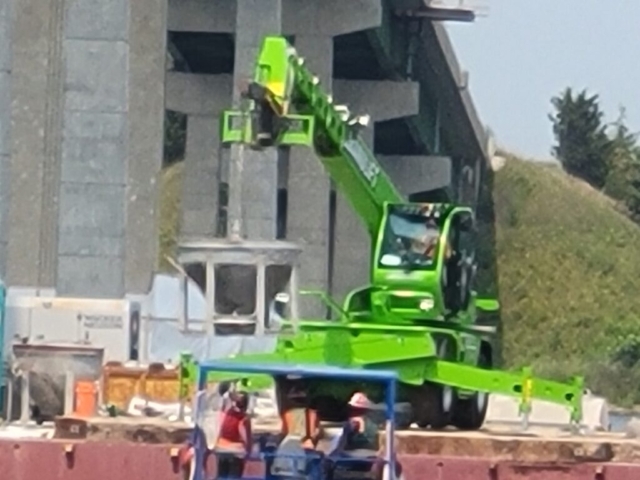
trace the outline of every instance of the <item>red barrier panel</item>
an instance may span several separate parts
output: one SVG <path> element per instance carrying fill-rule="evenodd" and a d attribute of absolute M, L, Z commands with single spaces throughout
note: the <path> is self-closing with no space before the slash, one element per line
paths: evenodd
<path fill-rule="evenodd" d="M 0 439 L 0 478 L 15 480 L 141 480 L 145 479 L 162 480 L 181 480 L 176 457 L 172 457 L 173 446 L 123 443 L 89 442 L 78 443 L 47 440 L 22 440 Z M 487 459 L 476 459 L 419 455 L 401 455 L 400 460 L 404 468 L 406 480 L 640 480 L 640 464 L 577 464 L 569 465 L 521 464 L 509 462 L 493 462 Z M 252 464 L 251 473 L 261 470 L 261 464 Z"/>

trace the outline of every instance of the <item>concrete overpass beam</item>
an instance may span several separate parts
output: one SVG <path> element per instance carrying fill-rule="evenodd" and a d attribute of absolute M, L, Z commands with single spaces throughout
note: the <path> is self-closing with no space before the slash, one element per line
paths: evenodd
<path fill-rule="evenodd" d="M 419 93 L 420 87 L 417 82 L 377 81 L 371 81 L 335 80 L 333 92 L 336 103 L 347 104 L 354 113 L 371 115 L 372 119 L 378 122 L 415 115 L 419 114 Z"/>
<path fill-rule="evenodd" d="M 218 202 L 219 181 L 230 182 L 227 176 L 235 164 L 228 159 L 238 157 L 239 147 L 233 146 L 220 157 L 219 140 L 219 118 L 222 110 L 238 104 L 242 88 L 253 76 L 255 61 L 262 39 L 266 35 L 281 34 L 282 11 L 281 0 L 169 0 L 168 30 L 173 31 L 235 33 L 235 67 L 233 76 L 213 76 L 172 73 L 167 82 L 167 108 L 188 114 L 187 145 L 183 194 L 183 235 L 207 235 L 215 233 Z M 278 159 L 278 151 L 257 152 L 245 149 L 242 172 L 237 172 L 242 180 L 239 184 L 241 209 L 245 234 L 248 238 L 273 239 L 276 235 Z"/>
<path fill-rule="evenodd" d="M 319 2 L 315 0 L 283 0 L 283 30 L 285 34 L 318 36 L 322 35 L 332 37 L 377 27 L 381 25 L 383 12 L 382 0 L 323 0 Z"/>
<path fill-rule="evenodd" d="M 438 156 L 382 156 L 378 158 L 387 173 L 405 196 L 430 190 L 447 187 L 451 184 L 452 172 L 452 163 L 450 157 Z"/>
<path fill-rule="evenodd" d="M 236 24 L 236 10 L 237 0 L 168 0 L 168 30 L 176 32 L 186 31 L 191 32 L 226 33 L 234 33 Z"/>
<path fill-rule="evenodd" d="M 220 156 L 220 114 L 229 104 L 233 88 L 233 79 L 231 75 L 204 75 L 174 72 L 168 72 L 166 84 L 166 108 L 187 115 L 187 135 L 182 188 L 181 215 L 181 235 L 188 237 L 193 236 L 214 236 L 217 231 L 217 221 L 219 186 L 221 161 Z"/>
<path fill-rule="evenodd" d="M 240 153 L 240 146 L 234 145 L 230 148 L 231 162 L 229 166 L 230 202 L 233 198 L 234 178 L 241 178 L 241 214 L 246 238 L 271 240 L 276 238 L 277 216 L 278 150 L 255 151 L 245 148 L 242 170 L 235 170 L 236 166 L 235 160 Z M 267 35 L 277 35 L 281 33 L 282 19 L 282 0 L 237 0 L 235 23 L 235 64 L 233 84 L 233 104 L 238 106 L 241 92 L 245 84 L 253 78 L 255 63 L 263 37 Z M 233 213 L 232 205 L 230 204 L 229 214 Z M 230 225 L 226 228 L 230 231 Z"/>
<path fill-rule="evenodd" d="M 282 32 L 287 35 L 301 34 L 334 36 L 377 27 L 381 24 L 383 8 L 381 0 L 324 0 L 320 3 L 316 0 L 282 0 Z M 178 32 L 235 33 L 236 19 L 240 10 L 239 3 L 246 0 L 168 0 L 168 30 Z M 260 0 L 253 0 L 247 7 L 256 12 L 265 12 L 272 7 L 260 5 Z M 279 34 L 281 29 L 272 33 Z"/>
<path fill-rule="evenodd" d="M 347 104 L 354 113 L 371 115 L 374 125 L 362 132 L 361 136 L 372 150 L 374 142 L 375 122 L 384 121 L 418 114 L 419 105 L 419 84 L 412 82 L 335 80 L 334 85 L 334 96 L 337 103 Z M 367 283 L 370 275 L 371 241 L 361 221 L 353 211 L 347 199 L 339 195 L 336 201 L 335 253 L 333 289 L 337 298 L 343 298 L 350 290 Z"/>

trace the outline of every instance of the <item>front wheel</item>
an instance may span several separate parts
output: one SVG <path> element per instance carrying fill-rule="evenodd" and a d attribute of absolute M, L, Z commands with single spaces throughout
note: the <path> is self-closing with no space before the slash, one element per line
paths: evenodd
<path fill-rule="evenodd" d="M 430 426 L 432 430 L 441 430 L 446 428 L 451 422 L 452 413 L 455 409 L 456 395 L 455 390 L 452 386 L 438 384 L 426 381 L 422 386 L 413 388 L 412 405 L 415 421 L 420 428 L 426 428 Z M 440 338 L 437 344 L 437 350 L 438 358 L 448 361 L 455 361 L 457 357 L 456 345 L 452 338 L 448 337 Z"/>
<path fill-rule="evenodd" d="M 453 426 L 460 430 L 479 430 L 482 426 L 485 420 L 488 407 L 489 395 L 487 392 L 476 392 L 467 398 L 458 398 L 455 403 L 451 422 Z M 481 348 L 478 361 L 478 368 L 490 369 L 492 366 L 490 355 L 485 348 Z"/>

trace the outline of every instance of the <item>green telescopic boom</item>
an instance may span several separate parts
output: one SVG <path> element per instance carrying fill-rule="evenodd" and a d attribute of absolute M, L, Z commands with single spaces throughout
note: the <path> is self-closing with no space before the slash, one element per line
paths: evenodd
<path fill-rule="evenodd" d="M 363 221 L 371 236 L 376 236 L 382 220 L 385 203 L 405 203 L 406 199 L 397 190 L 368 147 L 358 135 L 358 118 L 352 116 L 343 108 L 334 104 L 333 99 L 322 90 L 319 79 L 305 67 L 304 61 L 283 37 L 265 37 L 258 60 L 253 85 L 262 91 L 264 108 L 269 109 L 280 119 L 306 121 L 306 131 L 303 135 L 290 131 L 277 141 L 278 145 L 299 144 L 313 145 L 329 175 Z M 223 142 L 237 141 L 241 133 L 231 127 L 231 119 L 240 115 L 236 112 L 225 112 L 226 119 L 223 123 Z M 295 107 L 296 115 L 290 113 L 291 107 Z"/>

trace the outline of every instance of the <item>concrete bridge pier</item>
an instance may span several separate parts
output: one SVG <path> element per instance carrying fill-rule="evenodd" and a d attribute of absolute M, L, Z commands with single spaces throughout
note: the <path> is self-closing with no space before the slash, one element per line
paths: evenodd
<path fill-rule="evenodd" d="M 13 0 L 5 0 L 0 3 L 0 274 L 4 275 L 6 271 L 6 257 L 8 218 L 7 219 L 9 197 L 8 192 L 10 184 L 8 180 L 10 165 L 11 144 L 10 139 L 11 109 L 11 27 L 11 17 L 13 10 Z"/>
<path fill-rule="evenodd" d="M 241 178 L 240 207 L 237 212 L 242 218 L 245 237 L 252 239 L 270 240 L 276 238 L 278 167 L 279 151 L 273 150 L 258 152 L 245 149 L 243 155 L 243 167 L 241 172 L 236 172 L 230 159 L 238 159 L 239 147 L 235 145 L 228 149 L 220 149 L 220 116 L 223 110 L 239 107 L 240 94 L 244 86 L 253 78 L 256 58 L 264 35 L 280 35 L 282 20 L 281 0 L 221 0 L 205 3 L 192 0 L 169 0 L 169 31 L 183 33 L 223 36 L 232 34 L 235 41 L 231 71 L 217 74 L 170 72 L 167 81 L 167 108 L 187 115 L 187 140 L 182 190 L 181 237 L 220 235 L 229 234 L 226 219 L 232 206 L 221 201 L 221 189 L 235 188 L 229 177 L 237 174 Z M 199 56 L 205 61 L 206 52 Z M 218 64 L 214 69 L 223 69 Z"/>
<path fill-rule="evenodd" d="M 230 192 L 228 212 L 227 233 L 231 233 L 233 217 L 241 217 L 243 227 L 241 232 L 247 239 L 271 240 L 276 239 L 277 221 L 278 161 L 279 152 L 276 148 L 262 151 L 255 151 L 233 144 L 230 149 L 230 159 L 227 182 Z M 254 77 L 255 63 L 264 36 L 281 34 L 283 9 L 282 0 L 237 0 L 236 9 L 235 40 L 235 64 L 233 78 L 233 107 L 239 107 L 240 95 L 244 87 Z M 239 189 L 238 196 L 234 195 L 234 187 Z M 240 180 L 239 185 L 234 179 Z M 241 164 L 235 160 L 241 159 Z"/>
<path fill-rule="evenodd" d="M 332 183 L 312 150 L 292 147 L 288 161 L 287 195 L 289 208 L 287 214 L 287 238 L 301 245 L 304 250 L 301 260 L 301 284 L 306 288 L 333 292 L 336 244 L 336 214 Z M 349 2 L 334 0 L 320 2 L 288 0 L 285 4 L 283 26 L 285 33 L 293 35 L 296 51 L 305 58 L 307 67 L 318 76 L 326 91 L 333 92 L 335 84 L 333 68 L 334 64 L 334 37 L 378 27 L 382 20 L 382 3 L 378 0 L 360 0 Z M 302 318 L 323 316 L 326 309 L 316 300 L 301 303 Z"/>
<path fill-rule="evenodd" d="M 187 119 L 186 145 L 181 198 L 181 235 L 185 237 L 194 237 L 215 236 L 217 232 L 219 197 L 219 180 L 222 163 L 220 157 L 220 114 L 224 109 L 229 107 L 233 89 L 233 77 L 227 74 L 215 75 L 194 74 L 181 72 L 168 72 L 166 84 L 166 108 L 186 115 Z"/>
<path fill-rule="evenodd" d="M 164 78 L 166 55 L 166 0 L 14 0 L 0 4 L 0 142 L 3 216 L 0 226 L 6 245 L 5 279 L 10 286 L 55 288 L 60 295 L 96 297 L 120 297 L 127 293 L 142 293 L 148 289 L 156 262 L 156 177 L 161 165 L 164 104 Z M 11 85 L 7 86 L 10 71 Z"/>

